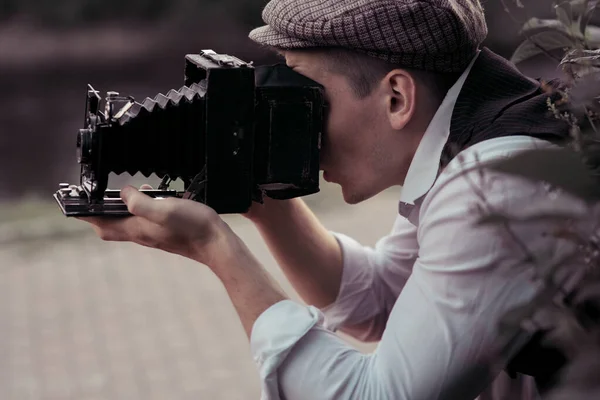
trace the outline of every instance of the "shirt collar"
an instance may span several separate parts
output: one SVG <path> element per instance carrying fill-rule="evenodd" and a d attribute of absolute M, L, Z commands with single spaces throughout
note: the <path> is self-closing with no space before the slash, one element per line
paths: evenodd
<path fill-rule="evenodd" d="M 411 163 L 403 186 L 401 191 L 400 202 L 413 205 L 415 201 L 425 195 L 432 187 L 438 174 L 439 164 L 443 149 L 446 144 L 449 137 L 453 111 L 459 95 L 470 72 L 479 54 L 479 50 L 474 58 L 455 84 L 451 87 L 430 123 L 421 140 L 418 146 Z"/>

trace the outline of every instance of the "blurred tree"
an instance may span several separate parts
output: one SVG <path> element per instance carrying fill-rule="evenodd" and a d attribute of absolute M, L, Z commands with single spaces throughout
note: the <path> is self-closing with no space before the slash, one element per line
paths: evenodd
<path fill-rule="evenodd" d="M 198 16 L 213 13 L 217 11 L 225 11 L 230 14 L 232 18 L 241 20 L 242 24 L 260 24 L 260 11 L 265 4 L 264 0 L 51 0 L 42 1 L 36 0 L 0 0 L 0 22 L 16 15 L 24 15 L 43 25 L 70 27 L 76 26 L 80 24 L 113 21 L 150 21 L 176 19 L 191 20 Z"/>

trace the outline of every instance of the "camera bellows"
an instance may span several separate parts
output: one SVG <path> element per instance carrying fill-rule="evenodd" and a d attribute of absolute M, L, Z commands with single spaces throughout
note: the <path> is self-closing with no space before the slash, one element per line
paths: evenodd
<path fill-rule="evenodd" d="M 184 86 L 179 90 L 171 90 L 167 95 L 159 94 L 153 99 L 147 98 L 141 103 L 135 102 L 126 104 L 122 115 L 117 115 L 110 129 L 103 133 L 102 145 L 100 150 L 104 155 L 106 169 L 117 174 L 126 172 L 132 175 L 140 173 L 147 177 L 154 173 L 161 178 L 167 175 L 172 179 L 181 178 L 184 182 L 189 181 L 201 170 L 204 164 L 205 113 L 206 107 L 205 100 L 206 86 L 194 83 L 190 88 Z"/>

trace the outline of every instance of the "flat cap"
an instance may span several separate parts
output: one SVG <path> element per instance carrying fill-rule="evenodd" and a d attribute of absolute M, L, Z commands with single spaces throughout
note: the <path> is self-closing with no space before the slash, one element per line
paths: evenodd
<path fill-rule="evenodd" d="M 389 62 L 407 67 L 439 72 L 461 72 L 470 63 L 476 51 L 487 35 L 487 27 L 483 10 L 479 0 L 272 0 L 266 5 L 262 16 L 267 25 L 253 30 L 249 36 L 255 42 L 285 50 L 318 47 L 339 47 L 351 49 Z"/>

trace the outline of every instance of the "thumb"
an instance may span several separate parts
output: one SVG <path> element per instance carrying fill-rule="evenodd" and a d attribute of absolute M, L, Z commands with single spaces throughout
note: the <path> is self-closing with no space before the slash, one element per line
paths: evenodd
<path fill-rule="evenodd" d="M 161 201 L 160 201 L 142 193 L 132 186 L 127 186 L 121 190 L 121 197 L 123 201 L 127 206 L 129 212 L 135 216 L 139 216 L 157 224 L 161 224 L 166 219 L 166 211 Z"/>
<path fill-rule="evenodd" d="M 128 185 L 121 189 L 120 196 L 124 203 L 128 205 L 131 201 L 131 199 L 137 196 L 137 194 L 141 194 L 135 187 Z"/>

